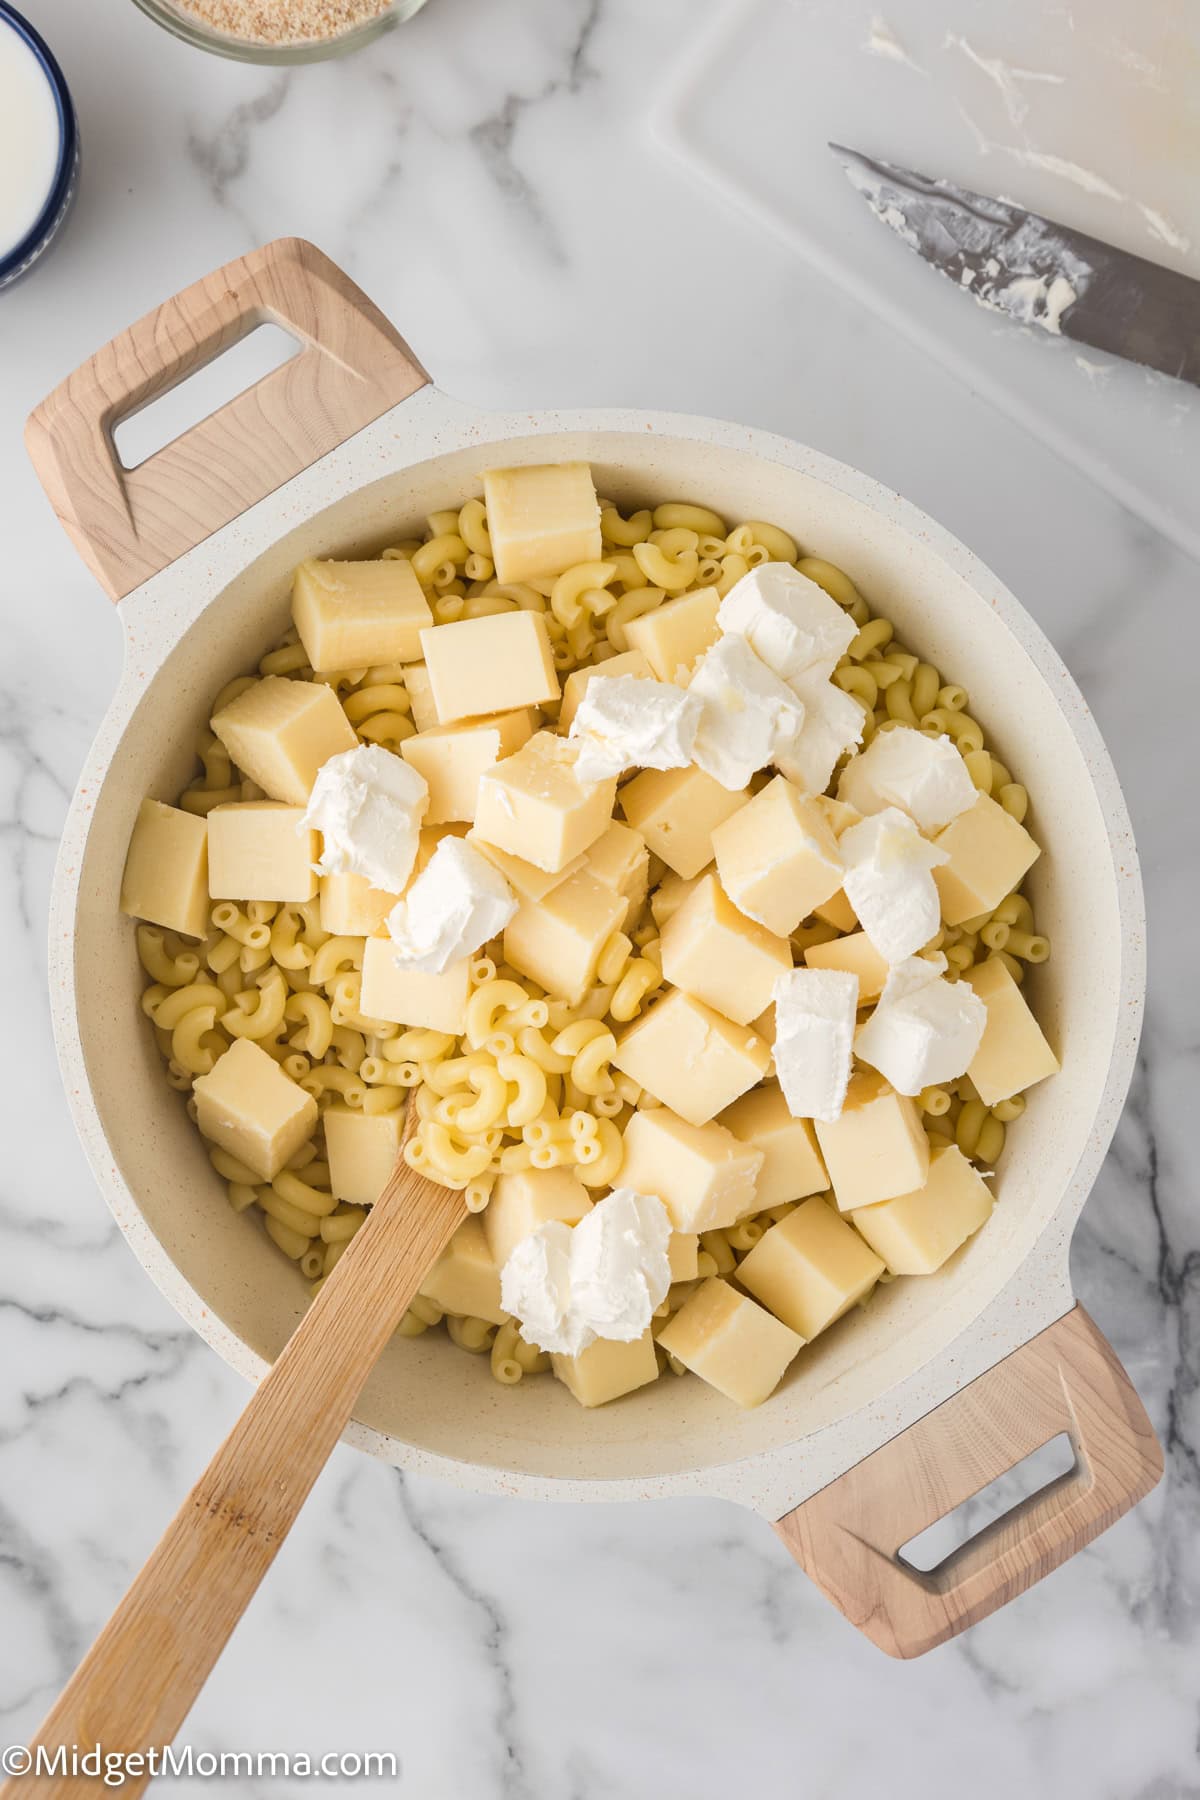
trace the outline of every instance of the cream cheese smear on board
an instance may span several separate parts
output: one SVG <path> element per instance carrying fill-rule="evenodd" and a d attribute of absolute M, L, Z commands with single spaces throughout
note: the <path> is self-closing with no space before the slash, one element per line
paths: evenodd
<path fill-rule="evenodd" d="M 61 129 L 53 89 L 37 57 L 21 35 L 0 16 L 0 258 L 14 250 L 35 226 L 54 185 L 60 151 Z"/>

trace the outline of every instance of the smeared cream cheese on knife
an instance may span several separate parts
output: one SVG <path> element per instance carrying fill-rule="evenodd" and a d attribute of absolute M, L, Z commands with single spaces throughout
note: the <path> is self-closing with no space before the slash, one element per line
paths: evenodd
<path fill-rule="evenodd" d="M 924 259 L 989 310 L 1200 385 L 1200 282 L 1012 204 L 830 144 L 850 180 L 878 218 Z"/>

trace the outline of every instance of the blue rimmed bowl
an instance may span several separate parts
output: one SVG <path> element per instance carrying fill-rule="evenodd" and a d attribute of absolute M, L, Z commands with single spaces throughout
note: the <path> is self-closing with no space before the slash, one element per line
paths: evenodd
<path fill-rule="evenodd" d="M 5 0 L 0 0 L 0 33 L 12 31 L 31 54 L 44 75 L 54 105 L 58 128 L 58 148 L 52 176 L 42 202 L 31 224 L 13 244 L 0 244 L 0 289 L 10 285 L 26 273 L 55 240 L 69 212 L 76 190 L 80 156 L 80 140 L 76 114 L 67 84 L 56 58 L 35 28 Z"/>

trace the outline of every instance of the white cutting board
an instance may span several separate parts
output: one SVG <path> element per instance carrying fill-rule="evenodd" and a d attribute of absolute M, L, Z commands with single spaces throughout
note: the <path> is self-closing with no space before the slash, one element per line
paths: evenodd
<path fill-rule="evenodd" d="M 735 0 L 677 73 L 654 122 L 659 139 L 699 178 L 788 240 L 810 261 L 1195 555 L 1200 555 L 1200 389 L 990 315 L 929 269 L 871 214 L 825 146 L 828 140 L 1007 199 L 1200 278 L 1200 8 L 1180 0 L 1082 0 L 1048 7 L 1035 0 L 882 0 Z"/>

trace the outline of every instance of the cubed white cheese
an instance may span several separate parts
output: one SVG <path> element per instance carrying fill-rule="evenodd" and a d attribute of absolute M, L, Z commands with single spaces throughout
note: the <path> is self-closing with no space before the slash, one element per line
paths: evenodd
<path fill-rule="evenodd" d="M 910 816 L 923 833 L 933 834 L 974 804 L 978 795 L 962 757 L 949 737 L 930 738 L 914 728 L 901 726 L 878 733 L 864 751 L 850 760 L 840 776 L 837 797 L 867 816 L 893 805 Z"/>
<path fill-rule="evenodd" d="M 675 769 L 689 766 L 701 713 L 701 698 L 672 684 L 629 675 L 597 676 L 589 682 L 571 723 L 568 738 L 579 746 L 575 770 L 579 780 L 594 781 L 617 776 L 631 768 Z"/>
<path fill-rule="evenodd" d="M 803 672 L 788 685 L 804 707 L 802 731 L 775 758 L 776 766 L 808 796 L 822 795 L 828 786 L 838 758 L 861 742 L 865 715 L 860 703 L 829 680 L 824 670 L 817 668 Z"/>
<path fill-rule="evenodd" d="M 856 623 L 820 586 L 788 564 L 770 561 L 753 569 L 732 587 L 722 600 L 717 617 L 722 630 L 743 636 L 760 659 L 786 682 L 816 667 L 827 676 L 857 633 Z"/>
<path fill-rule="evenodd" d="M 430 861 L 389 914 L 388 921 L 395 961 L 402 968 L 436 974 L 473 953 L 505 929 L 517 910 L 517 900 L 502 873 L 461 838 L 446 837 L 438 845 Z"/>
<path fill-rule="evenodd" d="M 373 886 L 395 894 L 404 889 L 416 858 L 421 823 L 428 807 L 429 791 L 424 777 L 397 755 L 378 745 L 361 745 L 326 759 L 318 771 L 301 825 L 320 831 L 324 845 L 316 869 L 322 874 L 357 873 Z"/>
<path fill-rule="evenodd" d="M 910 817 L 891 806 L 846 829 L 838 842 L 845 869 L 843 889 L 872 945 L 891 965 L 902 961 L 923 947 L 938 931 L 941 919 L 938 892 L 930 871 L 946 860 L 946 853 L 924 839 Z"/>
<path fill-rule="evenodd" d="M 893 967 L 872 1016 L 857 1030 L 854 1047 L 856 1055 L 884 1075 L 898 1093 L 917 1096 L 924 1087 L 951 1081 L 965 1073 L 979 1046 L 987 1020 L 987 1009 L 967 983 L 944 981 L 945 958 L 940 955 L 927 959 L 915 955 Z"/>
<path fill-rule="evenodd" d="M 728 633 L 703 655 L 697 665 L 687 691 L 703 703 L 693 750 L 693 761 L 728 791 L 743 790 L 753 774 L 786 753 L 797 740 L 804 720 L 804 708 L 791 690 L 756 656 L 744 638 Z"/>
<path fill-rule="evenodd" d="M 779 978 L 774 987 L 776 1073 L 791 1115 L 831 1122 L 841 1116 L 850 1074 L 858 997 L 858 977 L 850 971 L 795 969 Z"/>

